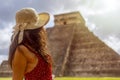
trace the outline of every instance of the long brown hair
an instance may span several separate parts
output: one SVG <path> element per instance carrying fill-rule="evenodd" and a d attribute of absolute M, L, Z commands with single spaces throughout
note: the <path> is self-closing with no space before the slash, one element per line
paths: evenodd
<path fill-rule="evenodd" d="M 25 30 L 24 33 L 23 40 L 21 44 L 19 44 L 20 46 L 22 44 L 23 45 L 30 47 L 31 48 L 27 48 L 31 51 L 36 52 L 42 56 L 45 61 L 49 64 L 53 63 L 52 62 L 49 56 L 48 55 L 48 51 L 46 45 L 47 47 L 47 43 L 46 40 L 47 42 L 46 32 L 44 28 L 42 27 L 37 29 L 31 30 Z M 11 43 L 9 51 L 9 61 L 11 68 L 12 66 L 12 60 L 14 57 L 15 51 L 18 45 L 18 41 L 18 37 L 19 33 L 18 34 L 15 38 L 13 42 Z"/>

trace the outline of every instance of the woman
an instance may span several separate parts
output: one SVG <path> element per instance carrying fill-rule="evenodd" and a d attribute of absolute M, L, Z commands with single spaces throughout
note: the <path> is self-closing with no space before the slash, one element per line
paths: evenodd
<path fill-rule="evenodd" d="M 52 80 L 52 72 L 51 65 L 52 61 L 50 56 L 47 51 L 46 42 L 46 32 L 43 26 L 46 25 L 49 20 L 49 14 L 47 13 L 43 13 L 37 14 L 35 10 L 32 8 L 26 8 L 19 10 L 16 14 L 16 24 L 14 28 L 13 27 L 14 31 L 12 36 L 11 43 L 9 53 L 9 62 L 11 67 L 13 71 L 13 80 L 23 80 L 24 77 L 25 79 L 26 80 Z"/>

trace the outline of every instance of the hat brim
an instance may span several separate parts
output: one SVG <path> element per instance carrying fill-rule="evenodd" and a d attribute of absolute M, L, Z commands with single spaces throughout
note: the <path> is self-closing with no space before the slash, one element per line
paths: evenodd
<path fill-rule="evenodd" d="M 26 25 L 28 26 L 24 29 L 28 30 L 31 29 L 35 29 L 45 26 L 48 22 L 50 18 L 49 14 L 45 12 L 43 13 L 39 13 L 38 16 L 38 20 L 36 24 L 30 25 Z"/>
<path fill-rule="evenodd" d="M 39 17 L 38 20 L 38 26 L 40 27 L 45 26 L 48 22 L 50 18 L 49 14 L 44 12 L 45 13 L 39 13 L 38 16 Z"/>

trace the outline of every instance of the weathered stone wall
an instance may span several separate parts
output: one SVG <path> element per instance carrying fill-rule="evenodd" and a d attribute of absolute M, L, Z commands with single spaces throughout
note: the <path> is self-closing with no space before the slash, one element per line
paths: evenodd
<path fill-rule="evenodd" d="M 119 73 L 120 75 L 120 68 L 119 70 L 120 64 L 120 56 L 114 51 L 103 42 L 87 29 L 87 27 L 85 27 L 86 26 L 80 24 L 76 24 L 75 28 L 74 35 L 70 51 L 69 52 L 69 56 L 68 61 L 66 65 L 66 68 L 63 75 L 66 76 L 120 76 Z M 85 28 L 82 28 L 80 27 L 84 27 Z"/>
<path fill-rule="evenodd" d="M 53 16 L 55 17 L 54 23 L 55 21 L 55 25 L 60 25 L 61 26 L 67 24 L 72 24 L 79 23 L 83 23 L 84 25 L 85 21 L 82 16 L 81 16 L 79 12 L 72 12 L 70 13 L 57 15 Z"/>
<path fill-rule="evenodd" d="M 62 14 L 55 16 L 55 26 L 49 30 L 51 30 L 51 33 L 49 33 L 48 31 L 49 37 L 48 35 L 49 47 L 51 53 L 55 62 L 54 69 L 54 74 L 57 76 L 95 76 L 120 76 L 120 56 L 108 46 L 103 42 L 96 36 L 91 32 L 88 29 L 85 25 L 84 19 L 82 19 L 78 20 L 84 23 L 77 22 L 77 20 L 75 20 L 75 17 L 81 17 L 80 14 L 76 16 L 76 12 L 74 13 Z M 60 36 L 62 35 L 63 36 L 67 34 L 71 34 L 66 36 L 64 38 Z M 57 39 L 53 36 L 57 36 L 60 38 L 58 39 Z M 64 22 L 65 20 L 67 24 L 62 23 Z M 55 30 L 57 30 L 58 28 L 58 32 L 53 31 Z M 50 35 L 52 37 L 52 41 L 50 38 Z M 62 43 L 67 43 L 67 45 L 65 44 L 63 45 Z M 68 38 L 72 40 L 70 40 L 68 42 Z M 67 28 L 68 31 L 66 31 L 66 26 Z M 53 35 L 52 32 L 53 32 L 55 33 Z M 68 19 L 71 18 L 70 20 Z M 72 21 L 73 19 L 73 23 Z M 63 42 L 62 40 L 63 38 Z M 61 46 L 62 45 L 64 46 Z"/>
<path fill-rule="evenodd" d="M 8 77 L 12 76 L 12 71 L 9 65 L 8 66 L 8 61 L 3 61 L 1 65 L 0 66 L 0 77 Z"/>
<path fill-rule="evenodd" d="M 68 46 L 71 39 L 71 36 L 73 32 L 73 28 L 72 25 L 70 29 L 68 26 L 56 26 L 58 27 L 53 27 L 52 32 L 51 30 L 49 34 L 48 32 L 48 40 L 49 44 L 48 42 L 49 45 L 48 46 L 53 58 L 54 58 L 54 71 L 56 75 L 59 75 L 61 70 L 62 65 L 64 61 L 65 54 Z M 46 30 L 49 31 L 49 29 Z"/>

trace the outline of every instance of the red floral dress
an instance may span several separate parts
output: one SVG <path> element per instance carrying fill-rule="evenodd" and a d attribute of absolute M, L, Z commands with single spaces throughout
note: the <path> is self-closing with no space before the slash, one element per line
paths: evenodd
<path fill-rule="evenodd" d="M 36 53 L 35 54 L 38 58 L 38 62 L 35 68 L 30 72 L 25 74 L 24 77 L 25 75 L 25 80 L 52 80 L 52 69 L 50 65 L 42 58 L 42 56 Z"/>

